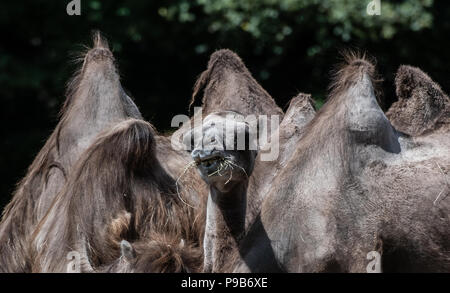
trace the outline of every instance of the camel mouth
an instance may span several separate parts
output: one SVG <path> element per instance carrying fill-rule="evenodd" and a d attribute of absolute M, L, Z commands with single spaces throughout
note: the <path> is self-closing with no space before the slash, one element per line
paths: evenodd
<path fill-rule="evenodd" d="M 196 165 L 199 166 L 209 169 L 211 169 L 215 167 L 222 161 L 225 159 L 221 156 L 217 155 L 213 155 L 208 157 L 207 157 L 196 160 Z"/>
<path fill-rule="evenodd" d="M 219 154 L 215 153 L 210 155 L 202 157 L 197 157 L 195 158 L 195 162 L 196 166 L 200 169 L 200 171 L 209 177 L 216 175 L 218 170 L 220 170 L 223 165 L 225 158 Z"/>

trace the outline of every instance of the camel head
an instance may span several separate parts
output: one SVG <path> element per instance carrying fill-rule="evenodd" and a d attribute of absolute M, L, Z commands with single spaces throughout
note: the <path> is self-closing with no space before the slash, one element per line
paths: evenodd
<path fill-rule="evenodd" d="M 225 192 L 230 190 L 239 183 L 246 181 L 252 172 L 257 151 L 254 143 L 253 134 L 247 121 L 245 121 L 241 115 L 232 111 L 210 113 L 203 121 L 202 125 L 191 130 L 188 137 L 193 141 L 191 155 L 196 165 L 201 176 L 206 183 L 220 191 Z"/>

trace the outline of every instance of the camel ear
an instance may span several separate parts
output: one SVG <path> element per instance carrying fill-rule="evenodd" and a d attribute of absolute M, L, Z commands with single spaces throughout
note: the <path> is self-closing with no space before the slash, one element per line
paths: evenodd
<path fill-rule="evenodd" d="M 353 86 L 349 88 L 347 93 L 350 100 L 347 113 L 349 130 L 355 140 L 362 143 L 369 144 L 374 144 L 379 146 L 386 151 L 396 153 L 400 153 L 400 146 L 398 140 L 398 135 L 381 109 L 377 102 L 371 78 L 368 74 L 363 73 L 360 80 Z"/>
<path fill-rule="evenodd" d="M 122 257 L 128 261 L 133 261 L 136 257 L 136 253 L 134 249 L 131 244 L 127 241 L 126 240 L 122 240 L 120 244 L 121 256 Z"/>
<path fill-rule="evenodd" d="M 425 73 L 418 68 L 410 66 L 403 65 L 398 68 L 395 81 L 396 87 L 396 93 L 399 100 L 393 104 L 386 114 L 394 126 L 400 131 L 412 136 L 417 136 L 436 129 L 443 124 L 450 124 L 450 101 L 448 96 L 441 90 L 440 86 L 436 83 Z"/>

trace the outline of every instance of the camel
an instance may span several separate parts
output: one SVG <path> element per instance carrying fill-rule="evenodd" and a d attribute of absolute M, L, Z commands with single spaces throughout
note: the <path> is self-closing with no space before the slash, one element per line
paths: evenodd
<path fill-rule="evenodd" d="M 247 224 L 254 219 L 254 212 L 258 206 L 254 203 L 260 198 L 255 196 L 247 198 L 248 190 L 255 191 L 262 191 L 271 185 L 271 181 L 264 182 L 255 180 L 262 178 L 269 180 L 276 177 L 277 172 L 292 153 L 296 143 L 301 136 L 303 128 L 314 116 L 314 110 L 309 95 L 300 94 L 291 100 L 290 106 L 280 126 L 281 136 L 280 142 L 282 150 L 278 159 L 273 162 L 257 160 L 257 151 L 253 150 L 242 151 L 238 150 L 229 150 L 226 145 L 226 139 L 220 139 L 223 135 L 222 128 L 229 127 L 236 131 L 234 137 L 243 136 L 250 142 L 249 126 L 246 122 L 237 120 L 238 113 L 230 111 L 216 112 L 206 116 L 200 129 L 193 128 L 192 132 L 200 132 L 204 139 L 196 145 L 191 154 L 199 169 L 201 176 L 210 187 L 210 193 L 208 198 L 206 228 L 204 242 L 204 272 L 217 272 L 227 264 L 224 258 L 219 257 L 232 254 L 233 250 L 238 251 L 237 245 L 245 230 Z M 257 176 L 251 176 L 257 163 L 259 166 L 259 173 L 267 177 Z M 218 233 L 223 234 L 223 239 L 217 237 Z M 269 143 L 279 143 L 276 139 Z M 227 230 L 227 233 L 217 231 Z"/>
<path fill-rule="evenodd" d="M 336 72 L 327 103 L 316 113 L 310 95 L 300 94 L 292 99 L 286 115 L 256 81 L 236 54 L 226 49 L 215 52 L 194 87 L 191 105 L 203 89 L 203 112 L 206 116 L 201 125 L 192 125 L 198 114 L 170 137 L 160 135 L 149 122 L 145 122 L 133 102 L 123 91 L 113 57 L 104 40 L 96 33 L 93 47 L 85 56 L 82 68 L 70 84 L 61 120 L 30 168 L 4 213 L 0 228 L 0 271 L 17 272 L 66 272 L 76 268 L 80 272 L 362 272 L 368 271 L 369 256 L 381 257 L 380 272 L 450 272 L 450 232 L 448 170 L 450 166 L 449 147 L 449 97 L 419 68 L 400 66 L 396 79 L 398 101 L 384 114 L 376 102 L 378 77 L 372 61 L 364 56 L 348 54 L 345 62 Z M 192 144 L 191 137 L 201 137 L 188 152 L 173 148 L 173 142 Z M 268 161 L 263 158 L 267 149 L 277 149 L 276 157 Z M 270 139 L 255 142 L 264 132 Z M 232 132 L 223 133 L 224 126 L 231 126 Z M 242 120 L 243 116 L 254 116 L 249 120 Z M 178 140 L 187 133 L 187 141 Z M 269 124 L 262 123 L 266 114 Z M 189 167 L 196 165 L 198 173 Z"/>
<path fill-rule="evenodd" d="M 176 152 L 170 149 L 170 139 L 156 133 L 150 136 L 156 143 L 150 154 L 140 154 L 156 156 L 159 162 L 152 171 L 167 179 L 159 191 L 163 194 L 170 193 L 165 203 L 155 207 L 149 207 L 136 210 L 132 213 L 114 209 L 116 202 L 104 210 L 111 209 L 111 214 L 98 215 L 96 211 L 91 209 L 95 221 L 103 222 L 108 228 L 97 226 L 101 236 L 96 238 L 106 249 L 100 252 L 85 251 L 78 241 L 71 242 L 67 229 L 74 228 L 81 223 L 70 221 L 81 217 L 75 211 L 84 210 L 83 205 L 71 192 L 76 184 L 88 184 L 80 181 L 87 178 L 78 176 L 90 161 L 86 157 L 96 153 L 91 149 L 106 132 L 129 118 L 142 119 L 141 115 L 131 99 L 123 91 L 114 59 L 105 39 L 97 31 L 94 35 L 94 47 L 85 53 L 82 66 L 68 86 L 67 99 L 61 112 L 62 117 L 55 130 L 29 169 L 29 173 L 22 182 L 12 201 L 5 210 L 1 228 L 0 238 L 3 242 L 0 249 L 2 259 L 0 270 L 7 272 L 65 272 L 69 261 L 64 255 L 68 247 L 82 255 L 81 263 L 83 271 L 121 270 L 117 266 L 108 268 L 108 262 L 114 262 L 120 253 L 120 239 L 116 238 L 122 235 L 118 226 L 125 230 L 128 226 L 123 223 L 133 223 L 137 214 L 154 211 L 152 215 L 162 224 L 167 221 L 162 214 L 167 212 L 176 219 L 172 232 L 169 226 L 164 234 L 152 231 L 154 239 L 149 240 L 144 237 L 133 239 L 126 237 L 137 249 L 139 259 L 154 259 L 153 265 L 144 266 L 140 261 L 127 266 L 128 271 L 162 271 L 181 270 L 180 266 L 169 266 L 180 254 L 186 262 L 182 267 L 191 271 L 199 270 L 201 266 L 200 257 L 193 257 L 201 252 L 199 241 L 193 242 L 193 238 L 202 238 L 204 214 L 202 194 L 207 195 L 206 187 L 199 177 L 195 182 L 196 174 L 187 169 L 186 177 L 176 180 L 189 162 L 190 156 L 184 152 Z M 176 220 L 188 220 L 182 216 L 175 216 L 174 208 L 165 209 L 173 200 L 183 206 L 189 206 L 190 211 L 184 214 L 196 216 L 188 219 L 190 224 L 182 229 Z M 164 254 L 164 250 L 157 252 L 154 248 L 155 239 L 160 248 L 182 239 L 186 243 L 180 253 Z M 55 242 L 51 235 L 65 230 L 59 243 Z M 94 195 L 85 189 L 86 199 L 93 200 L 87 196 Z M 58 261 L 54 259 L 54 255 L 63 255 Z M 69 202 L 73 209 L 69 213 L 67 209 Z M 129 176 L 120 179 L 130 181 Z M 66 247 L 59 246 L 62 242 L 66 243 Z M 182 230 L 190 235 L 181 235 Z M 65 220 L 57 217 L 67 216 Z M 147 192 L 152 193 L 155 189 L 151 189 Z M 85 226 L 95 225 L 91 222 Z M 139 231 L 148 236 L 147 232 Z"/>
<path fill-rule="evenodd" d="M 138 109 L 130 97 L 125 93 L 120 84 L 113 55 L 109 50 L 106 40 L 102 38 L 99 32 L 95 32 L 93 38 L 94 46 L 84 56 L 82 66 L 68 85 L 67 98 L 61 110 L 61 118 L 55 129 L 29 168 L 27 174 L 18 185 L 11 201 L 4 209 L 0 226 L 0 272 L 26 272 L 30 270 L 30 266 L 27 262 L 26 252 L 30 236 L 38 223 L 47 212 L 56 195 L 62 188 L 83 151 L 87 149 L 99 133 L 110 126 L 127 118 L 142 118 Z"/>
<path fill-rule="evenodd" d="M 82 154 L 63 187 L 59 190 L 57 198 L 52 201 L 51 206 L 34 230 L 31 240 L 28 259 L 29 271 L 40 272 L 64 272 L 68 261 L 64 256 L 74 251 L 81 254 L 81 271 L 92 272 L 131 272 L 198 271 L 201 267 L 201 243 L 197 240 L 202 238 L 204 227 L 204 208 L 206 189 L 202 180 L 192 180 L 197 175 L 190 170 L 184 170 L 187 176 L 181 179 L 180 174 L 189 162 L 187 158 L 188 154 L 171 149 L 170 138 L 154 133 L 150 135 L 155 142 L 153 147 L 148 149 L 148 153 L 138 153 L 143 156 L 153 156 L 155 165 L 149 171 L 153 175 L 148 182 L 153 182 L 153 177 L 162 176 L 167 179 L 164 184 L 155 183 L 158 187 L 147 192 L 157 198 L 156 202 L 176 202 L 175 206 L 158 212 L 157 208 L 150 205 L 144 209 L 141 204 L 123 209 L 119 201 L 115 203 L 99 197 L 94 200 L 91 188 L 107 181 L 108 176 L 116 174 L 105 167 L 100 168 L 103 163 L 94 159 L 108 150 L 106 146 L 107 136 L 119 135 L 113 130 L 127 121 L 118 124 L 110 123 L 111 127 L 97 136 L 88 149 Z M 170 215 L 175 231 L 170 231 L 170 224 L 164 234 L 161 229 L 153 228 L 136 233 L 130 225 L 136 225 L 136 214 L 143 213 L 142 209 L 148 213 L 154 222 L 152 226 L 157 227 L 159 222 L 163 223 L 169 220 L 162 214 Z M 253 107 L 259 107 L 263 99 L 267 100 L 269 105 L 274 105 L 275 111 L 280 111 L 269 96 L 256 82 L 247 71 L 248 81 L 256 90 L 250 91 L 255 99 Z M 125 172 L 120 179 L 134 187 L 140 186 Z M 85 176 L 87 166 L 97 165 L 98 173 Z M 98 215 L 94 207 L 110 212 Z M 102 46 L 102 52 L 112 57 L 106 46 Z M 128 147 L 121 155 L 127 156 L 133 149 Z M 120 252 L 132 251 L 131 256 L 123 255 L 119 258 Z M 104 72 L 97 72 L 96 75 L 101 83 Z M 97 234 L 89 230 L 96 223 Z M 97 203 L 85 208 L 84 204 L 93 201 Z M 97 182 L 91 182 L 91 178 L 102 178 Z M 101 189 L 100 194 L 106 195 L 106 189 Z M 88 217 L 85 211 L 89 211 L 94 216 Z M 121 87 L 116 78 L 114 86 Z M 180 221 L 190 222 L 181 226 Z M 237 98 L 230 96 L 230 102 Z M 119 140 L 117 149 L 121 149 Z M 173 194 L 177 194 L 177 198 L 173 199 Z M 176 246 L 176 242 L 185 244 Z M 91 173 L 96 169 L 91 167 Z M 89 51 L 84 60 L 90 55 Z"/>
<path fill-rule="evenodd" d="M 293 152 L 282 169 L 273 178 L 266 194 L 258 195 L 262 200 L 256 219 L 246 224 L 249 191 L 253 190 L 247 177 L 238 176 L 232 189 L 221 189 L 231 181 L 225 169 L 219 172 L 204 180 L 211 186 L 207 207 L 207 224 L 205 228 L 205 271 L 210 272 L 367 272 L 369 263 L 367 256 L 381 254 L 381 270 L 387 272 L 448 272 L 450 268 L 450 212 L 448 176 L 446 172 L 450 166 L 448 124 L 448 98 L 439 92 L 422 90 L 437 87 L 416 70 L 406 76 L 402 67 L 397 75 L 397 86 L 408 84 L 410 93 L 421 91 L 412 98 L 418 97 L 428 105 L 439 105 L 431 116 L 412 103 L 406 102 L 406 111 L 421 110 L 416 114 L 432 121 L 424 120 L 427 132 L 422 136 L 412 137 L 395 129 L 377 104 L 375 90 L 378 79 L 373 63 L 366 57 L 355 54 L 348 54 L 345 63 L 336 72 L 328 101 L 304 128 Z M 247 171 L 256 166 L 250 158 L 251 150 L 245 150 L 231 162 Z M 208 166 L 216 166 L 229 155 L 226 150 L 207 158 Z M 194 150 L 192 157 L 199 162 L 199 172 L 204 172 L 202 156 L 196 156 L 201 150 Z M 406 121 L 395 115 L 398 111 L 392 110 L 390 116 L 393 121 Z M 396 88 L 401 92 L 406 87 Z M 207 128 L 210 133 L 216 130 Z"/>
<path fill-rule="evenodd" d="M 221 140 L 222 134 L 216 132 L 220 129 L 227 127 L 236 130 L 236 135 L 244 135 L 248 143 L 250 139 L 249 128 L 246 123 L 234 120 L 236 113 L 228 111 L 209 114 L 205 119 L 201 128 L 191 130 L 201 132 L 206 139 L 197 144 L 192 152 L 192 156 L 198 167 L 201 175 L 210 188 L 207 206 L 207 214 L 204 241 L 204 270 L 208 272 L 216 270 L 225 264 L 218 259 L 220 254 L 228 254 L 228 248 L 235 246 L 231 244 L 243 233 L 246 202 L 245 196 L 248 182 L 248 177 L 252 172 L 257 152 L 253 150 L 243 151 L 226 149 L 226 142 Z M 227 231 L 220 243 L 216 241 L 217 231 Z"/>
<path fill-rule="evenodd" d="M 240 58 L 234 53 L 229 50 L 220 50 L 211 55 L 207 68 L 200 76 L 195 85 L 191 105 L 203 87 L 206 91 L 202 101 L 204 113 L 214 113 L 230 108 L 239 111 L 239 115 L 253 115 L 257 120 L 258 115 L 268 115 L 270 120 L 273 114 L 282 117 L 283 113 L 270 96 L 254 79 Z M 178 239 L 172 239 L 170 246 L 162 245 L 158 241 L 150 240 L 138 241 L 133 244 L 123 239 L 120 244 L 121 257 L 111 264 L 99 269 L 101 271 L 113 272 L 186 271 L 193 271 L 192 267 L 198 268 L 198 261 L 201 260 L 203 265 L 203 254 L 196 251 L 183 240 L 181 244 L 177 243 Z M 157 156 L 162 165 L 169 159 L 171 163 L 165 168 L 172 176 L 178 174 L 186 164 L 184 152 L 172 149 L 168 142 L 168 138 L 156 135 Z M 171 266 L 156 266 L 151 264 L 161 263 L 160 259 L 155 260 L 155 255 L 159 256 L 164 255 L 166 260 L 170 258 L 176 261 L 168 262 Z M 188 123 L 172 135 L 172 137 L 178 136 L 188 129 Z M 187 173 L 183 178 L 191 181 L 195 173 Z M 298 104 L 304 104 L 303 95 L 298 98 Z M 204 221 L 198 220 L 199 225 L 204 229 Z M 185 199 L 189 202 L 195 202 L 195 197 Z M 200 204 L 200 210 L 206 213 L 206 208 Z M 201 190 L 200 195 L 204 196 L 208 194 Z M 235 178 L 240 170 L 235 170 Z M 196 177 L 193 181 L 200 185 Z M 311 118 L 308 112 L 305 119 Z M 237 113 L 228 110 L 228 114 Z M 155 253 L 156 247 L 161 252 Z M 296 133 L 298 129 L 290 129 Z M 204 213 L 199 218 L 204 218 Z M 261 124 L 261 128 L 267 126 Z M 268 131 L 276 129 L 273 127 Z M 159 236 L 154 235 L 157 239 Z M 202 202 L 204 204 L 205 197 Z"/>
<path fill-rule="evenodd" d="M 241 178 L 250 191 L 239 199 L 248 205 L 238 212 L 247 216 L 240 224 L 236 224 L 240 228 L 234 228 L 235 234 L 228 241 L 240 234 L 242 229 L 248 229 L 248 223 L 252 223 L 258 213 L 263 195 L 270 186 L 272 180 L 292 154 L 299 139 L 303 133 L 303 129 L 314 116 L 315 112 L 311 96 L 306 94 L 300 94 L 291 100 L 289 108 L 284 115 L 270 97 L 250 76 L 241 59 L 234 53 L 228 50 L 219 50 L 212 55 L 208 64 L 208 69 L 201 75 L 194 88 L 193 101 L 202 86 L 206 88 L 203 98 L 202 114 L 209 114 L 203 121 L 204 135 L 211 136 L 217 134 L 214 130 L 220 125 L 226 124 L 226 120 L 233 123 L 233 119 L 225 119 L 228 114 L 233 117 L 248 115 L 279 115 L 283 120 L 278 130 L 268 135 L 272 135 L 268 142 L 268 146 L 262 146 L 270 150 L 272 145 L 279 144 L 279 155 L 275 161 L 267 161 L 261 160 L 261 154 L 253 151 L 248 158 L 249 163 L 255 164 L 254 176 L 250 176 L 252 169 L 249 165 L 245 168 L 248 176 L 239 176 L 239 167 L 233 166 L 233 182 Z M 207 253 L 211 256 L 214 252 L 211 235 L 205 235 L 204 245 L 205 253 L 205 272 L 212 271 L 212 262 L 208 260 Z M 201 132 L 193 126 L 193 131 L 185 127 L 178 131 L 185 131 L 186 137 L 191 137 L 193 132 Z M 261 94 L 256 98 L 248 94 L 253 87 L 261 90 L 255 91 Z M 225 168 L 221 174 L 225 180 L 220 184 L 224 185 L 230 174 Z M 210 120 L 216 123 L 215 127 L 204 125 Z M 248 124 L 241 127 L 242 132 L 248 132 Z M 216 194 L 222 188 L 214 188 L 212 194 Z M 208 199 L 209 208 L 215 201 Z M 215 120 L 217 116 L 221 117 L 222 122 Z M 214 217 L 208 217 L 207 221 L 212 222 Z M 212 179 L 203 175 L 207 182 Z M 227 187 L 233 185 L 228 181 Z M 196 158 L 195 149 L 192 153 Z M 249 200 L 243 199 L 248 195 Z M 238 101 L 246 101 L 242 104 Z M 208 134 L 208 128 L 212 133 Z M 217 245 L 216 249 L 221 249 Z M 235 84 L 239 81 L 240 85 Z"/>
<path fill-rule="evenodd" d="M 203 88 L 205 93 L 202 100 L 202 106 L 203 114 L 214 113 L 229 109 L 228 114 L 239 112 L 239 115 L 255 115 L 256 120 L 259 115 L 268 115 L 268 124 L 261 124 L 261 128 L 269 125 L 273 114 L 283 118 L 283 112 L 267 92 L 258 84 L 239 57 L 233 52 L 227 49 L 223 49 L 216 52 L 211 55 L 207 68 L 199 77 L 194 87 L 194 91 L 190 106 L 194 103 L 196 97 Z M 182 245 L 172 242 L 169 249 L 154 242 L 139 243 L 135 245 L 123 240 L 121 244 L 121 258 L 102 271 L 129 272 L 142 272 L 144 266 L 151 267 L 145 263 L 153 263 L 152 254 L 156 246 L 169 255 L 178 250 L 178 257 L 173 259 L 182 260 L 177 263 L 179 268 L 185 264 L 197 263 L 199 259 L 203 261 L 203 255 L 187 247 L 187 243 Z M 179 174 L 182 169 L 186 164 L 184 157 L 185 152 L 173 150 L 165 137 L 156 136 L 158 160 L 163 164 L 171 157 L 171 164 L 166 169 L 173 175 Z M 186 124 L 174 133 L 172 137 L 183 135 L 190 126 L 196 126 L 192 124 L 195 117 L 193 117 L 190 124 Z M 184 175 L 185 180 L 191 180 L 196 174 L 191 172 Z M 305 95 L 299 95 L 297 103 L 303 104 Z M 192 271 L 189 264 L 184 266 L 184 271 Z M 203 204 L 207 194 L 202 190 Z M 201 211 L 206 212 L 206 208 L 200 204 Z M 165 270 L 158 269 L 157 271 L 173 271 L 173 268 Z M 304 119 L 309 119 L 311 114 L 307 113 Z M 146 267 L 145 271 L 155 271 L 153 266 L 152 270 Z M 201 185 L 195 177 L 196 184 Z M 296 133 L 298 129 L 290 129 Z M 268 132 L 276 129 L 272 127 Z M 198 222 L 205 224 L 204 220 Z M 310 109 L 310 105 L 304 107 Z M 238 174 L 236 170 L 234 177 Z"/>
<path fill-rule="evenodd" d="M 57 197 L 48 213 L 39 224 L 32 237 L 32 272 L 65 272 L 68 264 L 66 256 L 73 251 L 80 253 L 80 272 L 120 271 L 125 270 L 153 272 L 173 269 L 195 271 L 200 270 L 201 262 L 195 262 L 194 256 L 201 255 L 201 246 L 199 242 L 203 229 L 200 209 L 193 209 L 181 200 L 183 193 L 177 192 L 175 180 L 164 169 L 156 157 L 156 142 L 154 128 L 147 122 L 135 119 L 129 119 L 119 123 L 102 133 L 84 153 L 71 176 Z M 121 254 L 121 243 L 130 247 L 137 252 L 138 261 L 122 265 L 116 264 Z M 185 242 L 180 253 L 167 254 L 157 248 L 173 244 L 174 241 L 178 243 Z M 179 267 L 169 265 L 179 257 L 183 257 L 188 260 Z M 192 256 L 182 251 L 192 251 Z M 190 263 L 191 267 L 183 268 Z M 143 259 L 149 262 L 143 264 Z"/>
<path fill-rule="evenodd" d="M 201 269 L 201 241 L 204 229 L 205 205 L 207 192 L 206 186 L 200 178 L 193 170 L 185 170 L 191 158 L 188 153 L 175 151 L 171 148 L 170 139 L 157 133 L 151 125 L 143 121 L 140 114 L 131 120 L 120 118 L 114 103 L 115 99 L 120 99 L 120 95 L 105 95 L 107 88 L 121 88 L 118 76 L 118 72 L 113 63 L 113 57 L 106 45 L 102 45 L 100 53 L 109 58 L 89 59 L 92 54 L 98 55 L 96 46 L 86 54 L 81 74 L 95 61 L 93 69 L 114 68 L 115 71 L 99 70 L 90 74 L 96 78 L 95 90 L 100 89 L 101 97 L 106 103 L 109 98 L 111 105 L 102 111 L 109 116 L 97 115 L 95 123 L 100 123 L 107 118 L 111 120 L 102 132 L 80 129 L 96 137 L 81 141 L 87 145 L 59 190 L 54 192 L 54 200 L 48 199 L 51 205 L 33 230 L 29 242 L 28 257 L 29 271 L 38 272 L 66 272 L 68 261 L 65 257 L 73 251 L 81 255 L 81 271 L 89 272 L 116 271 L 150 272 L 177 271 L 197 271 Z M 132 248 L 137 259 L 120 258 L 121 243 Z M 88 92 L 93 90 L 82 88 L 84 83 L 73 83 L 75 88 L 71 91 Z M 82 99 L 77 107 L 82 108 L 91 105 Z M 124 160 L 134 160 L 140 164 L 125 164 Z M 186 243 L 181 248 L 172 243 Z M 166 247 L 180 248 L 174 252 Z M 107 43 L 102 38 L 99 44 Z M 77 76 L 76 80 L 81 80 L 82 76 Z M 177 265 L 173 264 L 185 259 Z"/>

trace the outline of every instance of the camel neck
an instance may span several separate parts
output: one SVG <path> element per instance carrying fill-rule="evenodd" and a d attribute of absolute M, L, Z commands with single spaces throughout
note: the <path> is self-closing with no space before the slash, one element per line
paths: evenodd
<path fill-rule="evenodd" d="M 204 272 L 219 272 L 223 269 L 226 260 L 232 255 L 239 253 L 239 242 L 241 237 L 244 232 L 246 211 L 246 194 L 248 182 L 244 182 L 236 185 L 229 191 L 225 193 L 221 192 L 213 187 L 211 187 L 207 206 L 206 226 L 204 244 L 205 255 Z"/>

